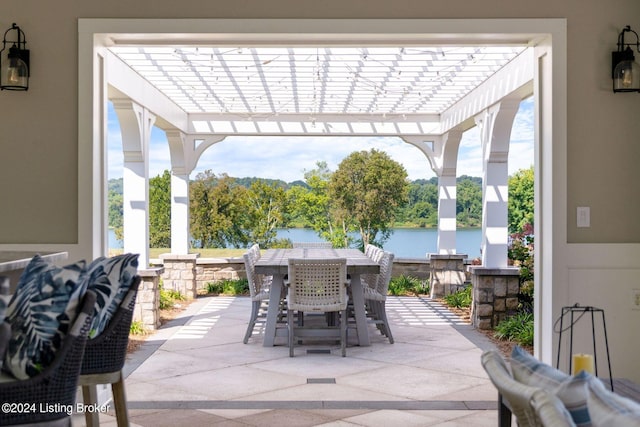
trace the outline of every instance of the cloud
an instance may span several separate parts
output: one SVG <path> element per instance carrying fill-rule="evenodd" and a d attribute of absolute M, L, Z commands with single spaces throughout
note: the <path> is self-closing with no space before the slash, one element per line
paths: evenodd
<path fill-rule="evenodd" d="M 420 150 L 396 137 L 284 137 L 264 136 L 246 137 L 232 136 L 208 148 L 201 157 L 191 177 L 207 169 L 217 174 L 225 173 L 237 177 L 257 177 L 279 179 L 289 182 L 303 178 L 304 171 L 314 169 L 318 161 L 325 161 L 331 170 L 335 170 L 343 159 L 354 151 L 377 149 L 385 152 L 404 166 L 410 179 L 428 179 L 435 176 L 426 157 Z M 509 173 L 531 166 L 534 162 L 533 151 L 533 102 L 531 98 L 523 101 L 514 121 L 509 152 Z M 459 175 L 482 176 L 482 153 L 478 128 L 474 127 L 464 134 L 460 145 L 457 171 Z M 108 172 L 110 178 L 122 176 L 122 148 L 118 122 L 114 112 L 110 107 L 108 117 Z M 150 148 L 150 177 L 159 175 L 166 169 L 170 169 L 170 156 L 165 134 L 155 127 L 152 132 Z"/>
<path fill-rule="evenodd" d="M 314 169 L 318 161 L 325 161 L 331 170 L 335 170 L 341 161 L 352 152 L 373 149 L 384 151 L 406 168 L 411 179 L 426 178 L 434 175 L 425 156 L 416 148 L 403 142 L 399 138 L 381 137 L 231 137 L 210 147 L 201 157 L 193 174 L 209 169 L 218 174 L 224 172 L 232 176 L 256 176 L 275 179 L 282 179 L 288 182 L 303 178 L 304 171 Z"/>

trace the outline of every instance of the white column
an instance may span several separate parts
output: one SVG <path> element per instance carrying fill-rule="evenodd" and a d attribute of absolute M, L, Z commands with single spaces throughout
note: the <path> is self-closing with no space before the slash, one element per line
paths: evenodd
<path fill-rule="evenodd" d="M 508 264 L 507 250 L 508 240 L 508 156 L 511 128 L 520 103 L 520 98 L 505 98 L 501 102 L 490 108 L 476 118 L 476 123 L 481 127 L 480 132 L 483 151 L 483 185 L 482 200 L 483 206 L 482 229 L 482 265 L 486 268 L 505 268 Z"/>
<path fill-rule="evenodd" d="M 165 129 L 170 153 L 172 173 L 171 180 L 171 253 L 177 255 L 186 255 L 189 251 L 189 231 L 190 227 L 189 214 L 189 176 L 194 166 L 193 162 L 194 156 L 195 141 L 192 139 L 188 139 L 184 133 L 176 129 Z"/>
<path fill-rule="evenodd" d="M 485 162 L 483 166 L 483 207 L 482 228 L 483 232 L 482 249 L 482 265 L 487 268 L 503 268 L 508 266 L 507 248 L 508 244 L 508 165 L 506 161 L 494 161 Z"/>
<path fill-rule="evenodd" d="M 189 228 L 190 224 L 189 213 L 189 174 L 179 174 L 174 170 L 171 177 L 171 253 L 183 255 L 188 254 L 189 248 Z"/>
<path fill-rule="evenodd" d="M 441 255 L 456 254 L 456 185 L 457 163 L 459 146 L 462 136 L 462 130 L 452 129 L 439 137 L 431 136 L 427 142 L 425 137 L 411 137 L 403 136 L 402 139 L 418 148 L 427 157 L 432 169 L 438 177 L 438 224 L 437 253 Z"/>
<path fill-rule="evenodd" d="M 456 248 L 456 180 L 455 169 L 453 175 L 442 175 L 438 177 L 438 192 L 439 196 L 438 205 L 438 225 L 437 248 L 437 253 L 442 255 L 445 254 L 456 254 Z"/>
<path fill-rule="evenodd" d="M 148 267 L 149 253 L 149 203 L 148 194 L 149 154 L 148 150 L 151 131 L 156 117 L 144 108 L 128 100 L 114 100 L 113 103 L 120 122 L 124 155 L 123 190 L 124 252 L 139 253 L 139 268 L 144 269 Z"/>

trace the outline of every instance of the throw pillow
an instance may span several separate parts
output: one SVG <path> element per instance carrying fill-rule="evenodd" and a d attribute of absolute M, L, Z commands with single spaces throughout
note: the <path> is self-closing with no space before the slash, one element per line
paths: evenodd
<path fill-rule="evenodd" d="M 514 378 L 525 385 L 539 387 L 559 398 L 568 410 L 574 422 L 578 426 L 588 427 L 592 425 L 587 405 L 587 390 L 588 374 L 583 371 L 573 377 L 539 361 L 519 346 L 515 346 L 512 352 L 511 367 Z"/>
<path fill-rule="evenodd" d="M 589 374 L 588 389 L 588 407 L 591 418 L 594 427 L 616 426 L 635 427 L 640 427 L 640 405 L 632 400 L 616 394 L 605 388 L 601 380 Z"/>
<path fill-rule="evenodd" d="M 97 295 L 92 324 L 89 335 L 90 338 L 95 338 L 103 331 L 116 311 L 130 287 L 137 272 L 139 254 L 132 254 L 128 253 L 109 258 L 101 257 L 96 259 L 88 266 L 85 278 L 87 285 L 87 289 L 93 290 Z"/>
<path fill-rule="evenodd" d="M 15 292 L 9 304 L 6 319 L 10 324 L 12 333 L 5 356 L 3 368 L 19 379 L 27 379 L 38 374 L 53 361 L 56 351 L 60 348 L 70 325 L 76 317 L 80 301 L 86 290 L 78 283 L 86 263 L 82 261 L 63 267 L 58 267 L 49 263 L 37 254 L 26 267 L 18 282 Z"/>

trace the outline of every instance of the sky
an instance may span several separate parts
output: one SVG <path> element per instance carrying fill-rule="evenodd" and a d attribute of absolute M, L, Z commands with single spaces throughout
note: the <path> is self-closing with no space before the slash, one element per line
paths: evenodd
<path fill-rule="evenodd" d="M 197 173 L 210 170 L 217 175 L 225 173 L 233 177 L 254 177 L 280 179 L 289 182 L 303 179 L 304 172 L 315 168 L 318 161 L 325 161 L 330 170 L 336 170 L 340 162 L 352 152 L 375 148 L 384 152 L 404 166 L 410 180 L 427 179 L 435 176 L 426 157 L 420 150 L 396 137 L 229 137 L 209 148 L 201 157 L 198 164 L 190 176 L 193 180 Z M 522 102 L 513 124 L 508 164 L 510 174 L 534 164 L 533 97 Z M 459 148 L 457 175 L 482 176 L 481 148 L 477 126 L 464 133 Z M 123 161 L 121 136 L 116 114 L 110 104 L 108 112 L 108 169 L 109 179 L 122 177 Z M 151 133 L 149 178 L 161 175 L 165 169 L 170 169 L 169 150 L 164 131 L 154 127 Z"/>

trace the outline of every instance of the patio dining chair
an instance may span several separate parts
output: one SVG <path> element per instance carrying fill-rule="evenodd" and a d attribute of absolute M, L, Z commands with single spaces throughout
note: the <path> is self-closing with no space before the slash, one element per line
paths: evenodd
<path fill-rule="evenodd" d="M 392 345 L 394 341 L 386 312 L 386 302 L 395 254 L 387 251 L 381 251 L 378 262 L 380 265 L 380 270 L 379 274 L 369 275 L 364 275 L 363 284 L 364 296 L 368 314 L 381 333 L 388 338 Z"/>
<path fill-rule="evenodd" d="M 372 244 L 367 244 L 366 243 L 364 252 L 366 256 L 378 262 L 384 250 Z"/>
<path fill-rule="evenodd" d="M 87 341 L 78 384 L 82 387 L 83 400 L 85 404 L 97 404 L 97 384 L 110 384 L 113 396 L 113 400 L 118 426 L 129 426 L 124 380 L 123 369 L 127 353 L 128 341 L 138 289 L 142 278 L 137 274 L 131 283 L 130 287 L 115 313 L 104 330 L 97 336 Z M 85 419 L 87 427 L 99 426 L 99 413 L 95 411 L 85 411 Z"/>
<path fill-rule="evenodd" d="M 251 314 L 245 335 L 243 340 L 243 344 L 247 344 L 259 319 L 264 318 L 268 308 L 268 302 L 270 297 L 269 290 L 269 278 L 255 273 L 255 263 L 260 259 L 260 247 L 255 243 L 243 256 L 245 268 L 252 304 Z"/>
<path fill-rule="evenodd" d="M 294 345 L 297 329 L 294 323 L 294 311 L 309 313 L 321 313 L 340 312 L 340 331 L 341 353 L 342 357 L 346 356 L 347 328 L 347 313 L 348 297 L 347 290 L 348 284 L 346 272 L 346 258 L 320 258 L 316 259 L 304 258 L 289 258 L 288 265 L 287 320 L 290 358 L 294 356 Z"/>

